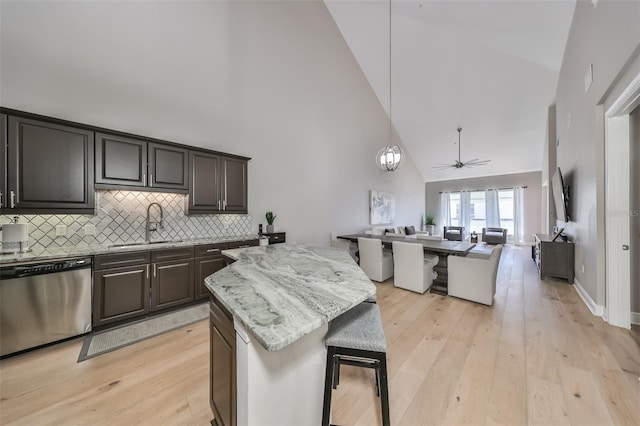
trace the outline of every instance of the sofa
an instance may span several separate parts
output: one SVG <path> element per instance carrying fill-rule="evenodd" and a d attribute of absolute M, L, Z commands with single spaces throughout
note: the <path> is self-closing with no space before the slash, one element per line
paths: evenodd
<path fill-rule="evenodd" d="M 482 241 L 488 244 L 506 244 L 507 240 L 507 229 L 502 228 L 488 227 L 482 229 Z"/>

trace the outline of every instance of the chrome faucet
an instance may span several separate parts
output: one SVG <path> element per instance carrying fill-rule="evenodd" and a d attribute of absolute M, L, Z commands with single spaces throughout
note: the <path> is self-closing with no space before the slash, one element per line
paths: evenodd
<path fill-rule="evenodd" d="M 146 226 L 145 224 L 146 232 L 146 242 L 149 243 L 150 241 L 150 232 L 157 231 L 158 227 L 162 230 L 164 228 L 163 223 L 163 209 L 161 205 L 155 202 L 150 203 L 147 209 L 146 220 Z M 155 205 L 159 208 L 160 212 L 160 221 L 150 221 L 150 210 L 153 205 Z"/>

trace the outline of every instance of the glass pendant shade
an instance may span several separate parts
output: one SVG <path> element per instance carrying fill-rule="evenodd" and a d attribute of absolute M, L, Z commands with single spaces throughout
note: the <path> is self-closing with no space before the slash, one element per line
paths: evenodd
<path fill-rule="evenodd" d="M 376 158 L 376 163 L 380 169 L 386 172 L 391 172 L 396 170 L 400 165 L 403 157 L 403 153 L 400 147 L 396 145 L 388 145 L 378 151 Z"/>

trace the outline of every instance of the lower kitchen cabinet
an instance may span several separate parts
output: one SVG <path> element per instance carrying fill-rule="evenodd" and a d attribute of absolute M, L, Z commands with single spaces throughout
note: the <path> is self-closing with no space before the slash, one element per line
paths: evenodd
<path fill-rule="evenodd" d="M 233 317 L 212 295 L 210 305 L 210 403 L 214 416 L 214 424 L 221 426 L 233 426 L 237 425 L 236 410 L 236 390 L 237 386 L 236 377 L 236 347 L 235 334 L 233 326 Z"/>
<path fill-rule="evenodd" d="M 149 263 L 138 265 L 94 271 L 93 309 L 93 328 L 115 322 L 134 318 L 145 315 L 150 311 L 149 300 L 149 287 L 150 283 L 149 270 Z"/>
<path fill-rule="evenodd" d="M 194 277 L 194 260 L 191 258 L 182 260 L 163 262 L 153 264 L 153 277 L 151 285 L 152 305 L 150 310 L 154 311 L 180 305 L 194 300 L 193 275 Z"/>
<path fill-rule="evenodd" d="M 194 297 L 193 279 L 194 277 L 194 246 L 183 247 L 157 250 L 151 252 L 151 258 L 153 271 L 151 285 L 151 311 L 155 311 L 176 306 L 193 301 Z"/>
<path fill-rule="evenodd" d="M 215 244 L 200 245 L 195 247 L 195 273 L 194 288 L 195 294 L 194 296 L 196 300 L 208 298 L 210 294 L 204 283 L 205 278 L 226 266 L 224 258 L 220 252 L 228 248 L 228 243 L 217 243 Z"/>

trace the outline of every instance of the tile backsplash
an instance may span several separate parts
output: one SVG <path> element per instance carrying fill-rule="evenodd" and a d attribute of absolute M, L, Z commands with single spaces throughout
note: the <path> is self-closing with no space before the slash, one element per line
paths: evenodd
<path fill-rule="evenodd" d="M 154 202 L 162 206 L 164 217 L 163 228 L 151 233 L 151 240 L 172 240 L 219 237 L 252 234 L 252 221 L 251 214 L 217 214 L 185 215 L 184 211 L 185 195 L 179 194 L 129 191 L 97 191 L 96 196 L 96 215 L 70 214 L 37 215 L 29 214 L 19 215 L 21 223 L 29 223 L 29 240 L 30 248 L 37 250 L 50 247 L 77 246 L 87 246 L 99 244 L 115 244 L 144 241 L 147 207 Z M 154 205 L 150 211 L 152 221 L 159 220 L 160 210 Z M 58 225 L 66 225 L 66 235 L 57 237 L 56 232 Z M 0 224 L 9 223 L 14 215 L 0 215 Z M 92 226 L 95 230 L 95 235 L 90 235 Z"/>

